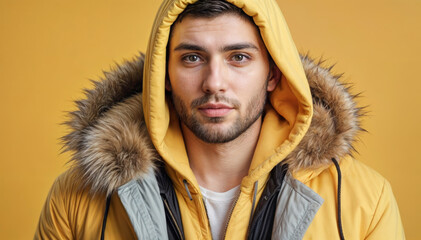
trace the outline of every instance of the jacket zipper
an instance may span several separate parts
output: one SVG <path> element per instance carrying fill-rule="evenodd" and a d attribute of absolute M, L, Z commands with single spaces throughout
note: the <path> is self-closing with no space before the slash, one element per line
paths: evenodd
<path fill-rule="evenodd" d="M 238 200 L 241 193 L 241 191 L 236 198 L 235 202 L 233 203 L 231 207 L 229 216 L 228 217 L 224 230 L 224 235 L 223 239 L 226 239 L 226 235 L 228 226 L 232 215 L 233 211 Z"/>
<path fill-rule="evenodd" d="M 184 238 L 179 227 L 171 210 L 166 199 L 164 199 L 164 203 L 166 208 L 170 214 L 171 218 L 174 223 L 179 234 L 181 238 L 181 239 L 185 239 Z"/>

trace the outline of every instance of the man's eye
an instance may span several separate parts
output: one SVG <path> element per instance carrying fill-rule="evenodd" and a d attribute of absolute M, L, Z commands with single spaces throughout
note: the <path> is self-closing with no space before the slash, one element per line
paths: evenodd
<path fill-rule="evenodd" d="M 249 57 L 243 54 L 235 54 L 237 55 L 233 55 L 231 59 L 233 60 L 231 61 L 238 62 L 243 62 L 247 60 L 248 58 Z"/>
<path fill-rule="evenodd" d="M 184 56 L 183 59 L 184 61 L 192 63 L 200 61 L 200 57 L 197 55 L 186 55 L 188 56 Z"/>
<path fill-rule="evenodd" d="M 234 55 L 233 58 L 234 61 L 242 61 L 244 59 L 244 55 Z"/>

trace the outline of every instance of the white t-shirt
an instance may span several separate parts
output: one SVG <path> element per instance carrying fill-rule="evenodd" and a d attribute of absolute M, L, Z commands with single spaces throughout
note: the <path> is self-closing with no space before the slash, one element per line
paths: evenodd
<path fill-rule="evenodd" d="M 219 240 L 223 239 L 225 232 L 225 226 L 227 225 L 228 219 L 233 207 L 234 202 L 238 195 L 240 189 L 240 185 L 225 192 L 216 192 L 200 187 L 201 192 L 203 196 L 211 229 L 212 235 L 212 240 Z"/>

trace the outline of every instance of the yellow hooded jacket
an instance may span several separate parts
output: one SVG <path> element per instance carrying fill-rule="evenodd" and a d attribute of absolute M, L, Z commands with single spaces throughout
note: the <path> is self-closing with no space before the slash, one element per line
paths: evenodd
<path fill-rule="evenodd" d="M 186 6 L 196 0 L 165 0 L 162 4 L 154 23 L 146 55 L 128 62 L 106 74 L 104 80 L 95 84 L 95 89 L 88 91 L 86 99 L 77 103 L 79 109 L 71 114 L 69 125 L 73 131 L 63 138 L 69 151 L 73 152 L 73 167 L 58 178 L 52 187 L 41 215 L 35 239 L 95 239 L 101 235 L 106 195 L 112 195 L 105 231 L 106 239 L 133 239 L 140 234 L 135 218 L 123 198 L 122 188 L 127 188 L 136 182 L 140 184 L 152 174 L 156 161 L 163 161 L 168 175 L 173 183 L 180 210 L 185 239 L 212 239 L 205 208 L 196 178 L 190 168 L 177 116 L 167 103 L 165 94 L 166 48 L 171 25 Z M 346 86 L 337 81 L 339 76 L 332 75 L 329 68 L 324 68 L 307 57 L 299 56 L 284 19 L 275 0 L 227 0 L 252 17 L 272 58 L 282 73 L 281 81 L 269 97 L 258 142 L 248 174 L 242 181 L 240 194 L 232 211 L 225 233 L 226 239 L 245 239 L 253 206 L 253 196 L 255 191 L 259 200 L 272 169 L 282 161 L 290 166 L 286 185 L 294 185 L 316 194 L 320 202 L 304 229 L 299 229 L 304 235 L 294 235 L 294 230 L 285 235 L 281 234 L 283 227 L 290 229 L 300 228 L 285 221 L 274 225 L 274 236 L 290 239 L 338 239 L 338 172 L 331 159 L 338 159 L 342 175 L 341 205 L 342 227 L 346 239 L 405 239 L 397 205 L 388 182 L 378 174 L 350 156 L 355 135 L 361 130 L 359 119 L 361 114 Z M 278 209 L 280 215 L 289 213 Z M 305 220 L 295 219 L 296 224 Z M 147 202 L 146 196 L 138 195 Z M 150 221 L 156 221 L 152 215 Z"/>

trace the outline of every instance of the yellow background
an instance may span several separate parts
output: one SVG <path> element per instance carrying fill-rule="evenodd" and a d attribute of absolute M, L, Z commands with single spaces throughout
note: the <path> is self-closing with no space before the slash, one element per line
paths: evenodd
<path fill-rule="evenodd" d="M 115 64 L 131 58 L 139 51 L 145 51 L 153 17 L 162 0 L 103 0 L 99 1 L 67 0 L 0 0 L 0 160 L 0 239 L 31 239 L 35 229 L 41 209 L 50 187 L 56 176 L 65 170 L 69 154 L 60 154 L 60 137 L 66 133 L 66 128 L 59 124 L 65 120 L 65 112 L 74 109 L 72 101 L 82 97 L 81 89 L 93 87 L 87 79 L 100 79 L 103 70 L 108 70 Z M 421 33 L 421 2 L 417 0 L 379 0 L 365 1 L 315 0 L 288 1 L 279 1 L 299 50 L 304 53 L 310 51 L 310 56 L 327 58 L 327 64 L 338 63 L 334 69 L 336 73 L 345 72 L 343 80 L 354 83 L 353 93 L 364 92 L 359 101 L 361 106 L 368 105 L 369 116 L 365 117 L 362 125 L 370 132 L 360 135 L 361 143 L 357 144 L 358 159 L 377 170 L 390 181 L 399 205 L 406 233 L 408 239 L 421 239 L 419 224 L 421 209 L 421 158 L 419 153 L 421 132 L 421 81 L 420 77 Z"/>

